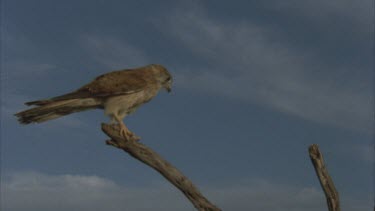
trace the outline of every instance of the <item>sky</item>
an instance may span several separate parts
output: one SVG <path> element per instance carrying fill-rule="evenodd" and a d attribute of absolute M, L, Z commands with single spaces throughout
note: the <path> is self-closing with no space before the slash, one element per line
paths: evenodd
<path fill-rule="evenodd" d="M 142 138 L 142 142 L 156 151 L 185 174 L 211 202 L 224 210 L 301 211 L 327 210 L 325 199 L 307 152 L 309 144 L 318 144 L 324 156 L 327 167 L 340 194 L 343 210 L 359 211 L 372 210 L 373 205 L 374 128 L 373 2 L 369 0 L 318 0 L 218 1 L 74 0 L 57 1 L 41 0 L 2 0 L 1 12 L 1 211 L 8 211 L 72 211 L 111 210 L 163 211 L 168 210 L 190 211 L 195 209 L 180 192 L 155 171 L 117 149 L 105 145 L 106 135 L 101 132 L 100 123 L 109 121 L 101 109 L 74 114 L 42 124 L 20 125 L 12 114 L 27 108 L 23 102 L 56 96 L 75 90 L 99 75 L 110 71 L 142 66 L 153 63 L 163 64 L 174 76 L 173 93 L 161 92 L 151 101 L 126 118 L 125 122 L 130 129 Z"/>

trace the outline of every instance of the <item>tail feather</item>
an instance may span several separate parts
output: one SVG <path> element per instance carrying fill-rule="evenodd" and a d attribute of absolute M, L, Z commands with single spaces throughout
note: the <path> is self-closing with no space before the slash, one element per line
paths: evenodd
<path fill-rule="evenodd" d="M 18 117 L 18 121 L 23 124 L 27 124 L 35 122 L 38 123 L 61 117 L 72 113 L 86 110 L 96 108 L 100 106 L 100 101 L 92 98 L 88 98 L 84 99 L 75 99 L 56 101 L 51 101 L 47 102 L 42 100 L 43 101 L 35 101 L 27 103 L 33 105 L 38 105 L 38 107 L 33 108 L 14 114 Z"/>
<path fill-rule="evenodd" d="M 29 106 L 32 105 L 36 105 L 40 106 L 49 104 L 53 102 L 69 100 L 76 99 L 74 100 L 81 99 L 92 99 L 91 96 L 90 92 L 83 90 L 78 90 L 76 91 L 62 95 L 48 99 L 39 100 L 35 101 L 28 102 L 24 103 Z"/>
<path fill-rule="evenodd" d="M 39 100 L 37 101 L 26 102 L 25 105 L 31 106 L 32 105 L 39 105 L 37 106 L 45 105 L 54 101 L 49 100 Z"/>

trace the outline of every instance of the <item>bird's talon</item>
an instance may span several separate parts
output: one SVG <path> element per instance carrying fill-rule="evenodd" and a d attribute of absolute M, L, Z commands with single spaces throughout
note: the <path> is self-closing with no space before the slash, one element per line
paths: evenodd
<path fill-rule="evenodd" d="M 133 139 L 131 140 L 139 141 L 141 138 L 130 131 L 128 131 L 127 136 L 127 137 Z"/>
<path fill-rule="evenodd" d="M 120 135 L 122 136 L 126 139 L 128 139 L 129 138 L 127 134 L 127 131 L 124 129 L 120 129 Z"/>
<path fill-rule="evenodd" d="M 142 138 L 138 136 L 133 133 L 130 133 L 130 137 L 134 140 L 138 141 Z"/>

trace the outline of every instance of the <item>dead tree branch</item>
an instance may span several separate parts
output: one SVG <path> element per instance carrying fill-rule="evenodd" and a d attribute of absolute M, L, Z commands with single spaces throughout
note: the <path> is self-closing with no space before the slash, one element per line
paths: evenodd
<path fill-rule="evenodd" d="M 327 200 L 328 208 L 329 211 L 340 211 L 339 195 L 329 174 L 324 163 L 323 156 L 319 150 L 318 145 L 314 144 L 309 147 L 309 154 L 317 175 L 319 179 L 321 186 L 325 194 Z"/>
<path fill-rule="evenodd" d="M 220 211 L 220 209 L 208 201 L 199 191 L 187 177 L 186 177 L 177 169 L 155 152 L 148 147 L 138 141 L 138 139 L 135 135 L 131 136 L 131 140 L 126 140 L 120 133 L 119 129 L 117 125 L 109 125 L 103 123 L 102 128 L 103 132 L 107 134 L 111 139 L 105 142 L 108 144 L 123 150 L 135 158 L 151 167 L 157 171 L 175 186 L 182 191 L 185 196 L 191 201 L 197 210 L 202 211 Z"/>

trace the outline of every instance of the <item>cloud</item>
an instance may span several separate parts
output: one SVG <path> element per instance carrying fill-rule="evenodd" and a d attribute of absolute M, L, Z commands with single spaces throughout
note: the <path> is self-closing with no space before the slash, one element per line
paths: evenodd
<path fill-rule="evenodd" d="M 96 176 L 72 175 L 67 174 L 63 175 L 50 175 L 34 172 L 25 172 L 8 175 L 2 182 L 2 195 L 3 199 L 2 208 L 6 210 L 22 211 L 23 210 L 34 211 L 54 210 L 58 211 L 67 210 L 78 210 L 82 211 L 89 210 L 109 210 L 113 211 L 122 210 L 135 210 L 139 211 L 148 210 L 158 211 L 167 210 L 177 210 L 181 211 L 194 210 L 192 206 L 184 196 L 180 192 L 170 185 L 162 184 L 139 188 L 122 186 L 110 180 Z M 310 211 L 326 210 L 325 200 L 321 191 L 311 187 L 298 187 L 273 184 L 263 180 L 253 180 L 239 184 L 236 180 L 237 185 L 229 185 L 218 187 L 203 187 L 202 190 L 207 197 L 224 210 L 262 210 L 297 211 L 301 210 Z M 366 203 L 350 200 L 351 204 L 344 203 L 346 208 L 351 208 L 350 210 L 362 211 L 371 208 Z"/>
<path fill-rule="evenodd" d="M 4 42 L 3 40 L 4 56 L 2 62 L 3 62 L 1 82 L 14 81 L 24 80 L 31 76 L 36 77 L 41 77 L 45 75 L 54 71 L 58 70 L 58 65 L 52 64 L 48 61 L 44 61 L 39 58 L 34 56 L 41 52 L 39 47 L 34 43 L 26 36 L 19 32 L 4 30 L 3 36 Z"/>
<path fill-rule="evenodd" d="M 192 210 L 190 204 L 173 190 L 165 187 L 137 188 L 128 188 L 117 184 L 109 180 L 95 176 L 69 175 L 49 175 L 32 172 L 27 173 L 20 173 L 11 175 L 2 187 L 3 204 L 2 205 L 5 210 L 13 210 L 17 211 L 26 210 L 33 211 L 54 210 L 58 211 L 69 210 L 78 210 L 82 211 L 89 210 L 105 210 L 118 211 L 126 209 L 131 210 Z"/>
<path fill-rule="evenodd" d="M 7 124 L 3 126 L 8 127 L 12 122 L 16 122 L 17 120 L 14 114 L 23 110 L 29 109 L 31 107 L 26 107 L 23 103 L 34 100 L 38 98 L 33 96 L 21 93 L 19 83 L 21 81 L 26 80 L 31 76 L 35 77 L 36 75 L 40 78 L 49 74 L 51 70 L 55 70 L 57 66 L 45 63 L 41 64 L 37 64 L 32 62 L 26 62 L 18 60 L 10 60 L 4 63 L 4 69 L 6 70 L 2 71 L 1 84 L 1 114 L 2 118 L 6 120 Z M 68 127 L 73 128 L 78 128 L 84 126 L 85 124 L 83 121 L 75 117 L 70 116 L 66 116 L 45 126 L 46 130 L 54 128 Z M 26 81 L 24 85 L 27 83 Z"/>
<path fill-rule="evenodd" d="M 197 69 L 197 72 L 182 71 L 177 75 L 176 85 L 188 89 L 220 95 L 234 99 L 238 99 L 267 106 L 276 110 L 312 121 L 345 128 L 368 132 L 372 132 L 372 120 L 371 115 L 373 98 L 371 89 L 363 85 L 365 79 L 350 78 L 350 73 L 357 71 L 354 67 L 335 67 L 321 62 L 318 56 L 311 53 L 307 49 L 304 51 L 298 50 L 289 45 L 275 30 L 248 21 L 230 22 L 224 22 L 208 17 L 201 8 L 192 7 L 184 10 L 178 10 L 166 19 L 160 26 L 167 36 L 180 42 L 186 50 L 190 51 L 198 58 L 205 61 L 206 66 L 190 67 L 181 67 L 177 69 Z"/>
<path fill-rule="evenodd" d="M 30 57 L 30 54 L 41 53 L 37 45 L 26 36 L 16 32 L 4 31 L 4 56 L 3 69 L 1 73 L 1 85 L 2 105 L 1 110 L 3 117 L 11 121 L 17 121 L 13 114 L 22 110 L 29 109 L 23 105 L 25 102 L 40 99 L 40 96 L 36 96 L 27 89 L 28 86 L 32 86 L 34 91 L 40 93 L 47 92 L 49 89 L 43 89 L 38 83 L 36 84 L 29 80 L 30 77 L 36 77 L 40 79 L 44 86 L 56 86 L 56 84 L 49 84 L 55 80 L 48 80 L 52 73 L 58 74 L 66 71 L 57 65 L 49 62 L 42 61 L 38 58 Z M 109 69 L 119 69 L 124 67 L 141 66 L 146 63 L 146 58 L 142 51 L 123 40 L 109 36 L 89 35 L 85 36 L 81 35 L 80 39 L 83 49 L 87 51 L 93 58 L 97 62 Z M 66 127 L 77 128 L 87 125 L 83 120 L 74 115 L 69 115 L 50 122 L 43 127 L 47 130 Z M 22 80 L 24 86 L 19 86 Z M 63 77 L 69 75 L 65 73 Z"/>
<path fill-rule="evenodd" d="M 21 61 L 22 60 L 16 60 L 18 61 L 6 62 L 4 65 L 7 73 L 6 77 L 2 78 L 2 80 L 26 80 L 24 79 L 31 76 L 36 77 L 40 77 L 52 71 L 57 69 L 57 66 L 52 64 L 44 63 L 37 63 Z"/>
<path fill-rule="evenodd" d="M 22 110 L 29 109 L 23 104 L 26 102 L 35 100 L 38 98 L 31 95 L 27 95 L 28 90 L 28 86 L 37 86 L 34 82 L 29 83 L 29 78 L 37 78 L 41 81 L 37 85 L 44 84 L 44 86 L 51 86 L 47 78 L 54 72 L 61 71 L 61 68 L 54 64 L 48 62 L 42 61 L 38 58 L 30 57 L 31 52 L 34 56 L 40 49 L 26 36 L 20 33 L 11 32 L 6 30 L 4 32 L 4 54 L 3 65 L 1 73 L 1 114 L 2 118 L 6 119 L 7 124 L 3 125 L 9 128 L 10 123 L 14 123 L 17 121 L 14 114 Z M 81 127 L 85 125 L 83 121 L 75 117 L 68 116 L 55 121 L 51 124 L 46 124 L 45 129 L 57 128 L 61 128 L 61 126 L 75 128 Z"/>
<path fill-rule="evenodd" d="M 322 0 L 314 1 L 306 1 L 290 0 L 288 1 L 275 1 L 267 2 L 267 4 L 262 4 L 266 7 L 271 8 L 278 11 L 282 10 L 288 12 L 288 13 L 293 12 L 298 14 L 299 16 L 306 17 L 324 24 L 329 23 L 336 18 L 350 20 L 354 23 L 348 23 L 350 24 L 355 24 L 361 26 L 363 30 L 370 31 L 370 26 L 372 22 L 373 8 L 373 1 L 369 0 L 364 0 L 360 2 L 353 0 L 336 0 L 326 1 Z"/>
<path fill-rule="evenodd" d="M 218 188 L 213 188 L 210 190 L 221 208 L 224 210 L 286 210 L 296 211 L 298 210 L 305 210 L 310 211 L 317 210 L 321 210 L 325 208 L 324 197 L 321 192 L 320 192 L 314 188 L 300 188 L 284 185 L 273 184 L 263 180 L 255 180 L 242 185 L 230 186 Z"/>
<path fill-rule="evenodd" d="M 373 142 L 372 144 L 354 144 L 349 146 L 345 146 L 345 145 L 340 149 L 343 153 L 344 155 L 359 159 L 362 161 L 367 162 L 365 163 L 375 164 L 375 150 Z"/>
<path fill-rule="evenodd" d="M 371 145 L 366 145 L 358 146 L 358 155 L 360 155 L 363 159 L 365 161 L 372 162 L 370 163 L 375 164 L 375 148 L 373 144 Z"/>
<path fill-rule="evenodd" d="M 124 67 L 142 66 L 147 63 L 147 59 L 145 55 L 141 50 L 127 42 L 121 39 L 110 36 L 89 35 L 85 35 L 81 37 L 83 46 L 92 57 L 99 63 L 105 66 L 110 69 L 120 69 Z"/>

